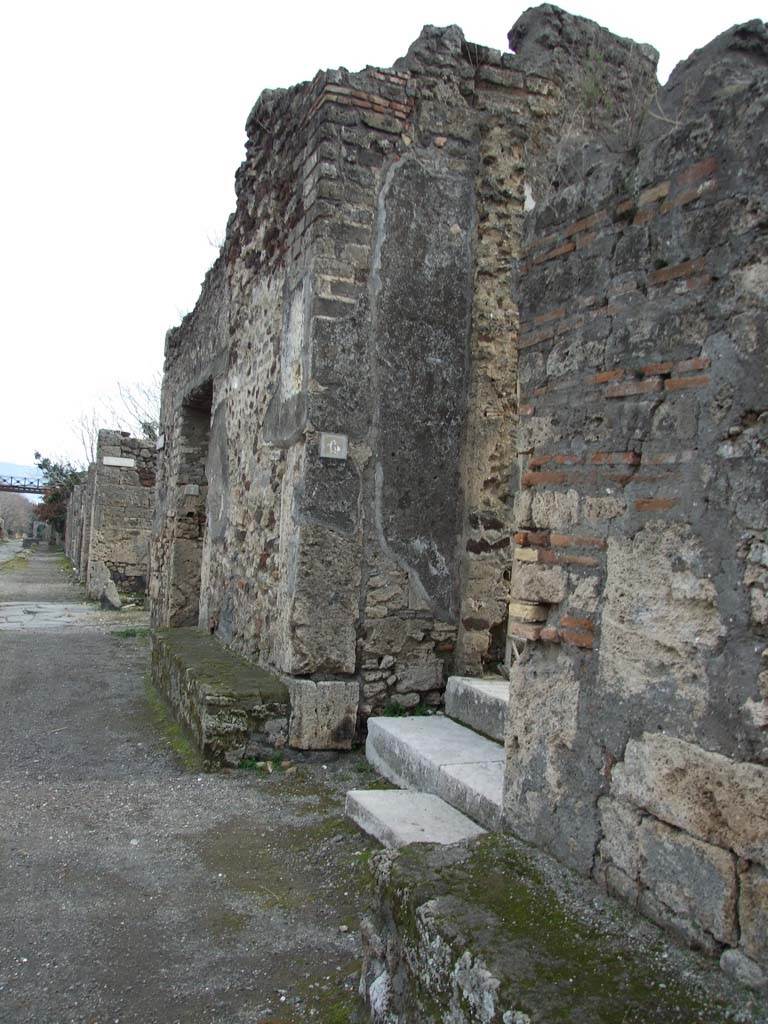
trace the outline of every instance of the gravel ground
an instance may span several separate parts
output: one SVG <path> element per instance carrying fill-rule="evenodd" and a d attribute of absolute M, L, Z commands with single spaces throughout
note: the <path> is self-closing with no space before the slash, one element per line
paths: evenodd
<path fill-rule="evenodd" d="M 0 1021 L 16 1024 L 246 1024 L 309 1021 L 337 1024 L 356 1020 L 361 877 L 374 844 L 342 818 L 345 789 L 376 783 L 360 753 L 263 772 L 200 773 L 190 751 L 145 686 L 148 646 L 141 613 L 104 613 L 86 604 L 59 554 L 34 550 L 26 567 L 5 566 L 0 573 L 0 688 L 6 725 L 0 752 Z M 37 610 L 19 623 L 24 604 Z M 76 610 L 67 618 L 56 605 Z"/>

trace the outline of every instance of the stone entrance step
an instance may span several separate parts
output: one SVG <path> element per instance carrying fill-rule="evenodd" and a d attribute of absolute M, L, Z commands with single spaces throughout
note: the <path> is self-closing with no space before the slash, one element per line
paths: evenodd
<path fill-rule="evenodd" d="M 368 720 L 367 759 L 378 772 L 401 788 L 435 794 L 486 828 L 493 830 L 500 828 L 502 816 L 502 794 L 505 754 L 502 746 L 443 716 L 394 718 L 374 716 Z"/>
<path fill-rule="evenodd" d="M 509 694 L 509 682 L 499 677 L 489 678 L 478 678 L 458 676 L 451 676 L 448 680 L 445 696 L 445 708 L 447 716 L 500 743 L 504 742 Z"/>
<path fill-rule="evenodd" d="M 387 847 L 396 848 L 414 843 L 428 843 L 446 845 L 485 834 L 485 830 L 437 796 L 427 793 L 398 790 L 352 790 L 347 793 L 345 810 L 346 816 Z"/>

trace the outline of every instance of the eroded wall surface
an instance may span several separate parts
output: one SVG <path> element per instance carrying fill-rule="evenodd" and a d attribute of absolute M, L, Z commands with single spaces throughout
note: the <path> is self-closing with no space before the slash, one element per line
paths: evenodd
<path fill-rule="evenodd" d="M 595 74 L 572 90 L 621 112 L 620 133 L 592 127 L 587 109 L 531 159 L 523 256 L 516 265 L 513 293 L 520 301 L 518 476 L 509 628 L 521 656 L 514 669 L 510 706 L 506 808 L 510 828 L 633 901 L 645 912 L 712 952 L 738 948 L 727 958 L 768 966 L 768 623 L 767 606 L 768 438 L 766 335 L 768 136 L 768 35 L 764 23 L 753 22 L 723 35 L 680 66 L 649 104 L 630 107 Z M 605 69 L 615 43 L 550 14 L 537 21 L 535 11 L 511 35 L 523 61 L 528 51 L 558 87 L 574 55 L 562 36 L 569 31 L 582 68 Z"/>
<path fill-rule="evenodd" d="M 511 422 L 515 400 L 514 351 L 510 343 L 516 313 L 502 269 L 511 257 L 522 215 L 521 140 L 516 126 L 539 101 L 500 53 L 465 43 L 459 30 L 427 29 L 395 69 L 320 73 L 311 83 L 261 97 L 249 119 L 247 157 L 237 176 L 238 203 L 219 259 L 207 277 L 197 309 L 167 338 L 162 420 L 165 442 L 159 468 L 152 589 L 155 622 L 169 626 L 198 622 L 244 654 L 296 676 L 357 675 L 363 684 L 363 715 L 387 704 L 439 704 L 446 672 L 456 664 L 477 669 L 503 655 L 510 538 L 509 489 L 514 458 Z M 188 414 L 209 393 L 207 445 L 191 452 Z M 347 458 L 327 459 L 320 452 L 321 433 L 344 435 Z"/>
<path fill-rule="evenodd" d="M 122 431 L 102 430 L 98 434 L 96 460 L 89 468 L 85 482 L 75 487 L 68 503 L 65 548 L 90 596 L 99 600 L 107 583 L 112 583 L 118 592 L 143 595 L 147 588 L 149 573 L 149 539 L 151 529 L 155 479 L 155 453 L 153 443 L 132 437 Z"/>

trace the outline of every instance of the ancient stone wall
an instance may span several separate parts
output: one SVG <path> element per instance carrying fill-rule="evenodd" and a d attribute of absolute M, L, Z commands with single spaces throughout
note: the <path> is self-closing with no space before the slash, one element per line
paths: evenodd
<path fill-rule="evenodd" d="M 83 533 L 84 496 L 85 484 L 74 486 L 67 505 L 65 528 L 65 552 L 75 568 L 79 567 Z"/>
<path fill-rule="evenodd" d="M 249 119 L 246 159 L 237 176 L 237 208 L 196 308 L 167 338 L 151 591 L 156 626 L 200 625 L 247 657 L 296 677 L 360 680 L 362 717 L 391 703 L 438 705 L 446 670 L 480 673 L 502 659 L 507 638 L 513 662 L 505 803 L 508 827 L 746 973 L 766 967 L 767 616 L 766 389 L 766 27 L 758 21 L 731 31 L 679 67 L 663 91 L 655 81 L 655 52 L 545 4 L 524 14 L 510 34 L 511 55 L 466 43 L 458 29 L 427 29 L 394 69 L 320 73 L 312 82 L 261 96 Z"/>
<path fill-rule="evenodd" d="M 116 593 L 143 594 L 147 589 L 149 548 L 155 478 L 155 451 L 151 442 L 131 437 L 126 432 L 101 430 L 98 436 L 96 462 L 90 465 L 85 483 L 75 487 L 68 503 L 65 548 L 89 596 L 99 600 L 108 584 Z"/>
<path fill-rule="evenodd" d="M 768 138 L 768 33 L 761 21 L 733 29 L 682 64 L 649 104 L 629 106 L 602 77 L 616 45 L 551 8 L 527 14 L 510 36 L 521 61 L 533 60 L 558 88 L 568 73 L 581 109 L 558 114 L 561 134 L 532 141 L 523 255 L 516 265 L 512 291 L 520 303 L 518 473 L 509 631 L 520 657 L 512 674 L 505 802 L 510 829 L 607 885 L 699 946 L 726 954 L 725 963 L 768 967 L 768 641 L 766 530 L 768 523 L 768 423 L 766 353 Z M 587 116 L 584 99 L 591 96 L 601 109 L 614 103 L 623 122 L 613 134 Z"/>
<path fill-rule="evenodd" d="M 154 621 L 160 625 L 200 624 L 246 655 L 296 676 L 357 675 L 363 684 L 363 714 L 387 704 L 439 704 L 446 671 L 454 666 L 458 638 L 460 667 L 476 668 L 503 655 L 510 537 L 508 490 L 515 456 L 509 423 L 515 400 L 514 352 L 509 343 L 515 312 L 502 271 L 513 252 L 522 214 L 521 134 L 516 125 L 542 98 L 506 67 L 509 58 L 465 43 L 458 29 L 428 29 L 392 71 L 322 72 L 313 82 L 261 97 L 249 119 L 247 157 L 237 176 L 238 202 L 220 258 L 208 275 L 196 310 L 167 338 L 162 420 L 165 445 L 160 458 L 151 589 Z M 324 455 L 324 440 L 347 447 L 338 459 Z"/>

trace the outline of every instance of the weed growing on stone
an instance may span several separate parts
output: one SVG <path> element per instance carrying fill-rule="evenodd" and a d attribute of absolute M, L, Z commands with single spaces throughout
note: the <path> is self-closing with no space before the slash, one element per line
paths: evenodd
<path fill-rule="evenodd" d="M 405 708 L 395 702 L 391 702 L 381 712 L 384 717 L 404 717 L 408 716 L 417 717 L 434 715 L 434 711 L 422 705 L 418 705 L 413 708 Z"/>
<path fill-rule="evenodd" d="M 149 628 L 143 627 L 128 627 L 121 629 L 115 630 L 111 633 L 114 636 L 127 639 L 136 638 L 146 639 L 150 637 L 150 632 Z"/>
<path fill-rule="evenodd" d="M 203 766 L 199 752 L 194 748 L 179 724 L 174 721 L 160 695 L 152 684 L 148 672 L 145 676 L 145 693 L 153 724 L 163 737 L 184 766 L 189 770 L 200 771 Z"/>
<path fill-rule="evenodd" d="M 266 760 L 250 756 L 242 758 L 238 766 L 242 770 L 269 774 L 275 771 L 280 770 L 287 771 L 292 767 L 291 762 L 284 760 L 284 756 L 282 752 L 278 752 L 271 758 Z"/>
<path fill-rule="evenodd" d="M 28 566 L 28 560 L 27 556 L 19 554 L 13 558 L 8 560 L 0 565 L 0 572 L 8 573 L 26 569 Z"/>

